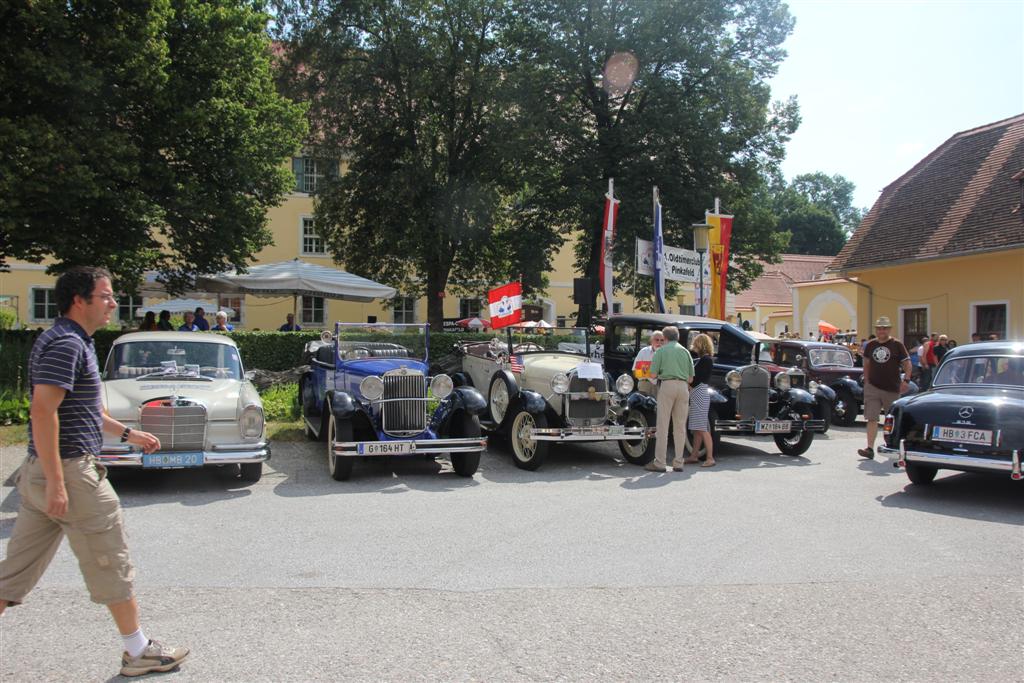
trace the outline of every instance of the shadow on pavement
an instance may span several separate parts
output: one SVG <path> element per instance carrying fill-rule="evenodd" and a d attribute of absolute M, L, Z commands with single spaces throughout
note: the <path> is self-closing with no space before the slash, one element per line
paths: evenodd
<path fill-rule="evenodd" d="M 935 514 L 1024 526 L 1024 487 L 1020 481 L 1013 481 L 1007 476 L 972 473 L 958 473 L 941 471 L 931 485 L 917 485 L 910 483 L 903 471 L 893 469 L 906 483 L 903 489 L 877 499 L 883 506 L 909 509 Z"/>
<path fill-rule="evenodd" d="M 479 470 L 475 477 L 463 477 L 456 474 L 446 458 L 428 459 L 422 456 L 383 458 L 356 458 L 350 479 L 346 481 L 334 481 L 329 474 L 325 442 L 293 442 L 275 445 L 272 461 L 273 473 L 263 478 L 274 485 L 274 494 L 286 497 L 303 497 L 323 495 L 373 493 L 396 494 L 410 491 L 445 492 L 478 486 Z M 487 457 L 486 452 L 481 459 L 481 468 Z"/>

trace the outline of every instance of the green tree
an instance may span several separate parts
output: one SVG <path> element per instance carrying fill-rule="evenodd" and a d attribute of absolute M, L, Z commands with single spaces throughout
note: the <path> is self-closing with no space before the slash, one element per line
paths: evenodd
<path fill-rule="evenodd" d="M 831 176 L 820 172 L 796 176 L 788 185 L 776 178 L 773 207 L 777 217 L 779 231 L 790 234 L 789 249 L 790 253 L 831 256 L 837 254 L 860 222 L 864 212 L 851 204 L 856 185 L 839 174 Z"/>
<path fill-rule="evenodd" d="M 602 199 L 609 178 L 615 178 L 616 195 L 622 200 L 617 239 L 616 268 L 627 290 L 631 290 L 634 236 L 651 236 L 651 186 L 661 188 L 666 243 L 682 246 L 693 244 L 689 225 L 701 220 L 717 195 L 736 217 L 732 248 L 740 266 L 730 278 L 730 288 L 737 289 L 760 272 L 759 258 L 772 259 L 785 242 L 756 200 L 766 178 L 783 157 L 783 145 L 799 123 L 796 102 L 772 103 L 767 83 L 785 54 L 780 46 L 794 23 L 779 0 L 687 0 L 654 3 L 647 0 L 538 0 L 526 3 L 518 46 L 525 58 L 519 62 L 532 76 L 521 81 L 531 89 L 520 98 L 547 139 L 548 161 L 557 173 L 557 184 L 572 191 L 550 195 L 549 222 L 578 231 L 577 268 L 596 281 L 600 250 Z"/>
<path fill-rule="evenodd" d="M 542 287 L 542 274 L 550 268 L 551 251 L 563 240 L 538 211 L 539 200 L 551 191 L 551 179 L 527 166 L 525 151 L 537 144 L 533 126 L 515 98 L 519 79 L 504 43 L 517 14 L 506 0 L 396 0 L 303 2 L 280 2 L 275 9 L 280 36 L 290 47 L 287 57 L 293 68 L 286 87 L 310 103 L 318 155 L 347 159 L 347 172 L 319 192 L 315 205 L 317 224 L 337 260 L 349 270 L 390 284 L 408 295 L 427 295 L 429 322 L 440 328 L 445 290 L 481 294 L 485 286 L 523 275 L 527 289 Z"/>
<path fill-rule="evenodd" d="M 854 232 L 862 219 L 865 211 L 853 206 L 853 197 L 856 187 L 853 182 L 838 174 L 830 176 L 824 173 L 816 173 L 797 175 L 790 184 L 790 188 L 804 197 L 811 203 L 831 213 L 848 236 Z"/>
<path fill-rule="evenodd" d="M 57 271 L 78 263 L 110 267 L 121 287 L 132 291 L 144 270 L 159 269 L 172 292 L 186 287 L 193 274 L 241 266 L 272 239 L 266 227 L 267 208 L 280 202 L 294 180 L 282 161 L 294 153 L 305 133 L 304 109 L 277 94 L 273 81 L 266 16 L 251 3 L 228 0 L 141 0 L 93 3 L 11 0 L 0 14 L 0 257 L 39 261 L 52 256 Z"/>

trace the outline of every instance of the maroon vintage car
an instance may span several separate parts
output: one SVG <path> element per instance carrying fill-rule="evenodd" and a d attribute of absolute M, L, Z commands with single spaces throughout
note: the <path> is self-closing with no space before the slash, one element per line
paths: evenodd
<path fill-rule="evenodd" d="M 781 339 L 770 343 L 770 353 L 774 362 L 783 367 L 798 367 L 806 373 L 808 382 L 812 381 L 835 392 L 832 414 L 832 423 L 843 426 L 851 426 L 863 408 L 862 367 L 856 367 L 853 355 L 847 347 L 836 344 L 795 339 Z"/>

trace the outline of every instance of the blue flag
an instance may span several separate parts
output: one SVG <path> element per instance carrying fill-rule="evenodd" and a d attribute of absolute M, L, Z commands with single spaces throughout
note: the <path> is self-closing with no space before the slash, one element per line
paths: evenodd
<path fill-rule="evenodd" d="M 654 252 L 653 257 L 654 287 L 657 312 L 662 314 L 666 313 L 665 292 L 664 253 L 664 247 L 662 229 L 662 209 L 657 188 L 654 187 Z"/>

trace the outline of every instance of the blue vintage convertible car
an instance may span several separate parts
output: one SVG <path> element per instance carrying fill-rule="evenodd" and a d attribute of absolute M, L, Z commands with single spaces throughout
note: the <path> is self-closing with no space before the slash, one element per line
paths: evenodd
<path fill-rule="evenodd" d="M 326 331 L 321 340 L 307 343 L 303 358 L 309 369 L 300 379 L 299 393 L 307 437 L 327 442 L 328 470 L 336 481 L 350 478 L 354 462 L 358 457 L 448 455 L 455 473 L 466 477 L 474 475 L 488 440 L 481 435 L 479 416 L 487 406 L 482 395 L 472 387 L 455 387 L 447 374 L 428 375 L 429 325 L 368 325 L 336 323 L 334 334 Z M 412 341 L 422 352 L 412 353 L 409 346 L 386 340 L 390 337 Z"/>
<path fill-rule="evenodd" d="M 935 375 L 931 389 L 918 395 L 901 398 L 893 404 L 885 420 L 885 445 L 878 450 L 895 458 L 895 466 L 905 468 L 910 481 L 916 484 L 930 484 L 939 469 L 975 472 L 1003 473 L 1015 480 L 1021 480 L 1021 458 L 1024 453 L 1024 342 L 995 341 L 963 345 L 947 352 Z"/>

